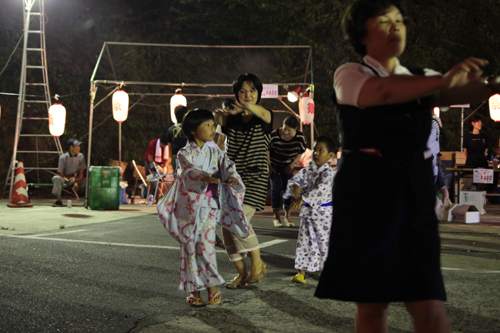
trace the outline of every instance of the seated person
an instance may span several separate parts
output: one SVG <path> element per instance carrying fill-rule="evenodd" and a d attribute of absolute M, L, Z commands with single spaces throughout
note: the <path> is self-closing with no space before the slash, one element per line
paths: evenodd
<path fill-rule="evenodd" d="M 145 168 L 146 178 L 150 174 L 156 174 L 155 164 L 160 174 L 167 174 L 167 155 L 165 151 L 165 147 L 167 146 L 168 140 L 167 134 L 162 134 L 160 138 L 154 139 L 150 142 L 146 151 L 143 157 Z M 154 192 L 154 187 L 150 187 L 148 181 L 147 188 L 146 199 L 152 191 Z M 159 191 L 160 197 L 163 192 L 163 188 L 161 184 L 160 184 L 158 193 Z"/>
<path fill-rule="evenodd" d="M 63 206 L 61 198 L 62 188 L 72 188 L 75 194 L 80 187 L 85 187 L 85 181 L 83 177 L 84 170 L 86 170 L 86 162 L 83 155 L 80 152 L 81 147 L 80 146 L 82 142 L 77 141 L 75 138 L 71 138 L 67 142 L 68 151 L 59 157 L 58 170 L 57 174 L 52 179 L 53 184 L 54 184 L 52 192 L 57 198 L 57 200 L 53 205 L 53 207 L 59 207 Z"/>

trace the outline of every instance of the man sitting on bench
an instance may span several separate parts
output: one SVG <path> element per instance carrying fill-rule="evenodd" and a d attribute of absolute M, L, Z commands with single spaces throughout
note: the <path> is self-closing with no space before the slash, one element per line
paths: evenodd
<path fill-rule="evenodd" d="M 51 206 L 56 207 L 62 207 L 61 193 L 63 188 L 72 188 L 75 194 L 79 187 L 84 187 L 85 183 L 83 180 L 83 175 L 86 168 L 86 162 L 83 155 L 80 152 L 81 147 L 80 146 L 82 142 L 77 141 L 75 138 L 71 138 L 67 142 L 68 151 L 60 156 L 58 166 L 58 173 L 52 179 L 53 184 L 54 184 L 52 192 L 57 198 L 57 201 Z"/>

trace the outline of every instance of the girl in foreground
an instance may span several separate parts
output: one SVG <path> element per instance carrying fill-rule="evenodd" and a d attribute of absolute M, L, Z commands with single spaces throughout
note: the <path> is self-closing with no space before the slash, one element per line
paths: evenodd
<path fill-rule="evenodd" d="M 217 222 L 242 239 L 249 235 L 249 226 L 242 209 L 243 195 L 245 189 L 232 161 L 228 159 L 227 155 L 217 148 L 210 147 L 206 143 L 213 140 L 215 135 L 215 124 L 213 115 L 209 110 L 195 109 L 185 116 L 182 125 L 182 129 L 189 141 L 187 145 L 179 151 L 177 157 L 179 162 L 176 180 L 165 196 L 161 200 L 157 206 L 161 221 L 170 234 L 180 242 L 181 257 L 179 289 L 191 293 L 186 302 L 192 306 L 204 306 L 200 291 L 208 288 L 208 304 L 218 304 L 221 300 L 221 292 L 217 287 L 225 282 L 217 270 L 216 254 L 214 249 L 215 239 L 215 226 Z"/>

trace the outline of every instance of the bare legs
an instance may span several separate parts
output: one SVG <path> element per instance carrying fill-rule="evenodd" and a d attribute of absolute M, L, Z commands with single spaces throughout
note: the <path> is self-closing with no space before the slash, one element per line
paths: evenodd
<path fill-rule="evenodd" d="M 447 333 L 451 332 L 451 326 L 443 302 L 436 300 L 425 300 L 427 301 L 409 302 L 405 303 L 407 310 L 412 317 L 416 333 Z M 355 331 L 358 333 L 370 332 L 371 333 L 384 333 L 388 332 L 387 319 L 389 303 L 357 303 L 357 309 L 355 315 Z"/>
<path fill-rule="evenodd" d="M 238 273 L 238 277 L 241 277 L 244 282 L 248 277 L 249 276 L 246 265 L 246 261 L 247 260 L 243 259 L 242 260 L 234 261 L 233 263 Z M 263 263 L 263 262 L 260 255 L 260 249 L 255 249 L 257 250 L 250 251 L 249 254 L 250 259 L 252 263 L 252 271 L 261 267 Z"/>
<path fill-rule="evenodd" d="M 387 318 L 389 303 L 357 303 L 357 309 L 355 313 L 355 332 L 358 333 L 370 332 L 371 333 L 387 333 Z"/>
<path fill-rule="evenodd" d="M 413 319 L 414 327 L 416 333 L 424 332 L 428 333 L 447 332 L 451 332 L 451 325 L 443 302 L 436 300 L 426 300 L 428 301 L 410 302 L 405 303 L 407 309 Z"/>

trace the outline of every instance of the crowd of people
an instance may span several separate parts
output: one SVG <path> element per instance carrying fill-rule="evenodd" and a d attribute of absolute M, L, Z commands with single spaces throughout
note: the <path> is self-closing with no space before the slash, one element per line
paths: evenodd
<path fill-rule="evenodd" d="M 274 227 L 294 226 L 290 216 L 290 209 L 301 209 L 293 282 L 306 283 L 306 272 L 322 272 L 315 296 L 356 303 L 355 324 L 357 332 L 387 332 L 388 309 L 391 302 L 403 302 L 412 318 L 416 332 L 451 332 L 451 326 L 445 309 L 446 293 L 440 265 L 440 241 L 435 207 L 437 189 L 443 201 L 449 196 L 436 161 L 439 154 L 440 120 L 431 113 L 434 107 L 483 101 L 500 90 L 497 78 L 485 79 L 482 75 L 486 60 L 472 57 L 461 61 L 444 74 L 429 69 L 405 67 L 398 61 L 406 46 L 406 8 L 402 0 L 354 0 L 347 8 L 342 20 L 344 36 L 363 61 L 343 64 L 334 73 L 334 102 L 341 135 L 342 155 L 335 171 L 328 163 L 337 151 L 334 139 L 322 135 L 313 143 L 312 162 L 294 175 L 294 168 L 306 146 L 304 135 L 298 129 L 298 118 L 287 117 L 280 128 L 273 130 L 274 112 L 260 105 L 263 86 L 257 76 L 248 73 L 239 75 L 233 83 L 234 99 L 228 99 L 214 112 L 202 109 L 187 110 L 184 106 L 175 111 L 179 123 L 169 128 L 168 135 L 152 140 L 143 159 L 148 169 L 153 162 L 160 168 L 171 164 L 176 180 L 157 205 L 161 221 L 170 234 L 180 243 L 181 255 L 179 289 L 189 293 L 186 302 L 193 307 L 205 305 L 200 291 L 208 290 L 207 304 L 218 304 L 222 298 L 220 286 L 232 289 L 255 285 L 263 281 L 269 269 L 261 257 L 258 238 L 252 226 L 252 218 L 256 211 L 264 209 L 269 184 Z M 76 186 L 81 182 L 83 169 L 77 140 L 72 139 L 67 142 L 69 152 L 61 157 L 59 175 L 54 177 L 54 192 L 60 205 L 60 187 L 64 184 Z M 464 140 L 467 167 L 487 167 L 485 153 L 489 141 L 481 131 L 482 119 L 472 117 L 473 130 Z M 216 225 L 221 225 L 225 249 L 238 274 L 227 282 L 218 272 L 215 253 Z M 371 200 L 359 201 L 361 189 Z M 170 157 L 164 155 L 164 147 L 168 147 Z M 285 212 L 283 220 L 280 213 L 284 205 Z"/>

